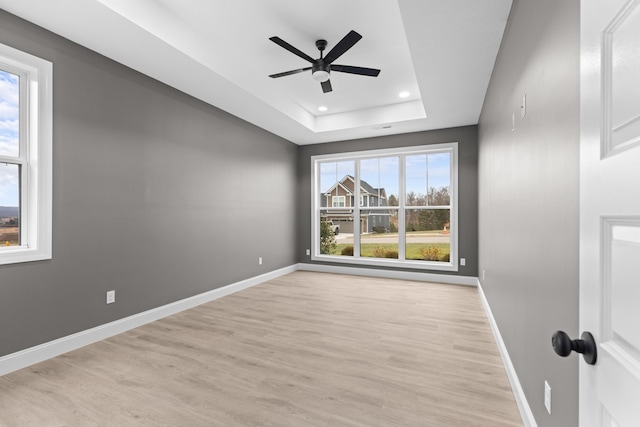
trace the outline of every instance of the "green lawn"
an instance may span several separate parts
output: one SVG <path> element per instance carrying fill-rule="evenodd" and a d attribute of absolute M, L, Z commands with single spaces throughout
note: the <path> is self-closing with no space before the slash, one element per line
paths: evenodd
<path fill-rule="evenodd" d="M 450 254 L 450 243 L 408 243 L 406 249 L 406 259 L 418 260 L 422 260 L 423 258 L 420 251 L 429 247 L 434 247 L 438 249 L 441 257 Z M 371 243 L 373 244 L 361 243 L 361 257 L 374 257 L 374 248 L 383 248 L 387 251 L 398 251 L 398 245 L 390 243 L 391 244 Z M 330 254 L 335 255 L 341 255 L 341 252 L 345 247 L 353 245 L 347 244 L 338 244 L 335 250 Z"/>
<path fill-rule="evenodd" d="M 381 236 L 390 237 L 397 237 L 399 233 L 395 232 L 391 232 L 389 233 L 380 234 L 374 233 L 362 234 L 360 239 L 365 240 L 371 238 L 377 238 Z M 425 231 L 413 231 L 404 233 L 408 236 L 415 235 L 442 235 L 442 230 L 427 230 Z"/>

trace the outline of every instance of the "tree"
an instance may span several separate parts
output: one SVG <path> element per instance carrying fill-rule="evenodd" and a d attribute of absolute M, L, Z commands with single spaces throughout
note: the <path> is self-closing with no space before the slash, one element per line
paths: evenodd
<path fill-rule="evenodd" d="M 333 228 L 330 223 L 325 217 L 321 217 L 320 230 L 320 254 L 331 254 L 332 251 L 336 249 L 336 243 L 335 236 Z"/>
<path fill-rule="evenodd" d="M 416 200 L 418 196 L 412 191 L 410 191 L 406 196 L 406 205 L 409 206 L 416 206 Z"/>
<path fill-rule="evenodd" d="M 440 230 L 444 229 L 445 224 L 449 223 L 450 217 L 450 210 L 446 209 L 406 209 L 406 231 L 417 231 Z M 446 206 L 450 205 L 450 198 L 449 187 L 439 187 L 441 188 L 430 187 L 427 194 L 411 192 L 407 193 L 406 198 L 406 206 Z"/>
<path fill-rule="evenodd" d="M 420 210 L 418 217 L 418 225 L 417 229 L 421 231 L 432 230 L 436 229 L 435 225 L 434 216 L 434 210 Z"/>
<path fill-rule="evenodd" d="M 448 187 L 441 187 L 438 189 L 431 187 L 429 191 L 428 199 L 431 206 L 446 206 L 450 205 L 450 188 Z M 433 210 L 433 220 L 432 224 L 434 230 L 443 230 L 446 224 L 450 223 L 450 210 L 447 209 Z"/>
<path fill-rule="evenodd" d="M 431 187 L 428 193 L 428 201 L 430 206 L 441 206 L 450 204 L 450 200 L 449 187 L 441 187 L 438 189 Z"/>

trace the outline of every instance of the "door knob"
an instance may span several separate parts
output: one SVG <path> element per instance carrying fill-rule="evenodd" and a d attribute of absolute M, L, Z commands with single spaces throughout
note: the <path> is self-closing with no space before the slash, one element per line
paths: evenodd
<path fill-rule="evenodd" d="M 594 365 L 597 359 L 597 353 L 595 340 L 590 332 L 582 332 L 581 339 L 571 340 L 570 337 L 563 331 L 556 331 L 552 337 L 552 346 L 555 352 L 562 357 L 566 357 L 570 355 L 572 351 L 582 354 L 584 359 L 587 364 Z"/>

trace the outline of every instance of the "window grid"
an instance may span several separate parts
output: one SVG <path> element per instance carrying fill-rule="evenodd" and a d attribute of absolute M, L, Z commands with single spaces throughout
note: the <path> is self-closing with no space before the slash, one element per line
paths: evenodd
<path fill-rule="evenodd" d="M 22 219 L 27 217 L 28 209 L 28 200 L 22 197 L 27 188 L 28 181 L 26 164 L 28 149 L 27 145 L 28 102 L 28 77 L 25 73 L 6 64 L 0 62 L 0 71 L 10 79 L 13 77 L 17 79 L 18 100 L 17 103 L 18 117 L 17 136 L 17 153 L 12 153 L 10 148 L 4 155 L 0 152 L 0 164 L 7 166 L 17 166 L 17 175 L 18 179 L 17 188 L 17 194 L 18 222 L 18 238 L 17 245 L 12 244 L 9 239 L 3 239 L 0 242 L 0 250 L 4 249 L 6 252 L 8 247 L 27 245 L 28 228 L 23 223 Z M 6 109 L 11 109 L 10 103 L 3 99 L 1 100 Z M 4 135 L 10 139 L 13 135 Z M 6 128 L 7 123 L 3 122 Z M 8 94 L 6 96 L 10 97 L 12 95 Z M 10 88 L 5 87 L 5 90 Z"/>
<path fill-rule="evenodd" d="M 324 164 L 342 161 L 354 161 L 354 178 L 353 200 L 361 200 L 361 188 L 363 184 L 354 185 L 361 182 L 361 160 L 378 160 L 377 193 L 380 197 L 382 187 L 379 160 L 383 157 L 395 156 L 399 158 L 397 207 L 387 205 L 380 209 L 380 198 L 374 203 L 363 206 L 360 202 L 349 207 L 353 214 L 353 256 L 348 259 L 348 263 L 380 264 L 402 267 L 457 271 L 457 176 L 457 143 L 417 147 L 410 147 L 402 149 L 379 150 L 338 155 L 312 156 L 312 209 L 315 213 L 318 209 L 317 196 L 322 189 L 318 186 L 320 179 L 318 174 Z M 406 248 L 407 243 L 406 212 L 414 209 L 418 211 L 428 211 L 449 210 L 449 221 L 442 232 L 449 232 L 449 261 L 431 261 L 427 259 L 418 261 L 408 258 Z M 449 169 L 448 186 L 449 204 L 436 205 L 429 204 L 429 188 L 427 186 L 424 206 L 409 206 L 406 202 L 407 193 L 406 182 L 406 157 L 424 153 L 427 164 L 429 154 L 447 154 L 449 158 Z M 398 235 L 397 260 L 370 259 L 370 256 L 362 256 L 360 250 L 363 236 L 362 223 L 366 216 L 382 212 L 387 213 L 396 212 Z M 312 260 L 345 262 L 344 257 L 334 255 L 320 254 L 318 250 L 320 237 L 315 219 L 312 224 L 312 242 L 314 249 L 312 255 Z M 424 174 L 428 183 L 429 171 Z M 320 208 L 326 213 L 331 212 L 325 208 Z M 342 178 L 336 173 L 336 181 Z"/>
<path fill-rule="evenodd" d="M 47 259 L 51 258 L 51 234 L 52 124 L 52 63 L 5 45 L 0 44 L 0 69 L 18 78 L 18 94 L 17 98 L 18 122 L 17 128 L 18 152 L 5 149 L 0 153 L 0 164 L 17 166 L 18 172 L 17 194 L 4 199 L 12 207 L 17 203 L 19 234 L 18 245 L 0 245 L 0 265 Z M 1 102 L 15 105 L 15 100 L 10 92 L 3 91 Z M 14 129 L 12 118 L 2 117 L 4 129 Z M 13 185 L 5 175 L 3 183 L 9 189 Z M 14 135 L 4 134 L 10 141 Z"/>

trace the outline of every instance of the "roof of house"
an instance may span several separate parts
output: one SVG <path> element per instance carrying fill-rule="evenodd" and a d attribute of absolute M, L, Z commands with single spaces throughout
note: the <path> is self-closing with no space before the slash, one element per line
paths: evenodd
<path fill-rule="evenodd" d="M 360 179 L 360 185 L 363 190 L 370 194 L 378 195 L 383 198 L 386 198 L 386 192 L 384 188 L 375 188 L 365 181 Z M 338 182 L 328 189 L 324 194 L 329 194 L 336 186 L 340 185 L 347 190 L 349 189 L 342 184 L 346 181 L 345 180 L 349 179 L 355 183 L 355 178 L 348 174 Z"/>

